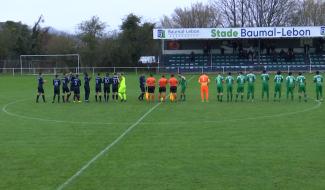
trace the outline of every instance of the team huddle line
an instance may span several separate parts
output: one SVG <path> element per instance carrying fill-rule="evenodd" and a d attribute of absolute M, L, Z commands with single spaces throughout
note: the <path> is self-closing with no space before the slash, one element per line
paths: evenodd
<path fill-rule="evenodd" d="M 158 100 L 162 102 L 166 101 L 167 84 L 169 87 L 169 98 L 170 102 L 185 101 L 186 99 L 187 79 L 180 72 L 176 78 L 174 74 L 171 74 L 168 80 L 165 75 L 162 75 L 157 84 L 156 78 L 151 74 L 147 79 L 144 74 L 140 76 L 139 79 L 141 93 L 137 99 L 141 101 L 145 99 L 149 102 L 155 102 L 155 90 L 157 85 L 159 88 Z M 239 71 L 239 75 L 235 79 L 230 72 L 225 78 L 219 73 L 215 79 L 217 90 L 217 100 L 221 102 L 223 101 L 224 89 L 224 84 L 226 85 L 227 97 L 227 102 L 233 101 L 234 97 L 233 91 L 235 83 L 236 83 L 237 88 L 235 96 L 235 101 L 244 101 L 244 92 L 246 82 L 247 84 L 247 100 L 255 101 L 255 83 L 257 79 L 256 75 L 252 71 L 246 75 Z M 110 98 L 110 94 L 112 91 L 112 100 L 126 102 L 126 80 L 123 73 L 115 73 L 111 78 L 108 72 L 102 79 L 99 72 L 95 79 L 95 100 L 101 102 L 102 100 L 102 88 L 104 92 L 103 95 L 104 102 L 108 102 Z M 286 95 L 287 99 L 294 100 L 294 91 L 296 87 L 298 88 L 299 98 L 300 102 L 303 98 L 307 103 L 306 82 L 306 78 L 300 71 L 297 77 L 294 77 L 292 72 L 289 72 L 285 79 L 280 70 L 278 71 L 273 80 L 275 85 L 274 92 L 274 101 L 280 101 L 282 94 L 282 83 L 285 82 L 286 86 Z M 80 95 L 81 80 L 79 79 L 79 75 L 70 73 L 71 74 L 65 74 L 61 80 L 57 74 L 53 80 L 54 94 L 52 103 L 54 103 L 57 96 L 57 101 L 60 102 L 61 88 L 63 93 L 62 98 L 62 102 L 70 102 L 70 98 L 73 92 L 73 102 L 81 102 Z M 209 76 L 203 73 L 199 78 L 198 81 L 201 86 L 201 98 L 202 102 L 209 102 L 209 87 L 211 82 Z M 268 102 L 270 98 L 270 89 L 269 85 L 270 81 L 270 75 L 264 70 L 260 77 L 262 81 L 262 100 L 266 99 Z M 316 101 L 323 101 L 323 77 L 318 70 L 313 78 L 313 81 L 316 86 Z M 41 95 L 44 103 L 45 99 L 43 84 L 46 82 L 43 77 L 41 72 L 38 77 L 38 93 L 35 101 L 38 102 Z M 92 78 L 86 73 L 84 73 L 84 78 L 85 102 L 89 102 L 90 90 L 90 82 Z M 177 90 L 180 85 L 180 98 L 177 99 Z"/>
<path fill-rule="evenodd" d="M 306 83 L 306 77 L 300 71 L 297 77 L 294 77 L 292 72 L 289 72 L 285 80 L 280 70 L 275 75 L 273 81 L 275 85 L 274 92 L 274 101 L 280 101 L 282 94 L 282 83 L 285 82 L 286 86 L 286 96 L 288 100 L 290 95 L 292 101 L 294 98 L 294 90 L 297 86 L 299 95 L 299 101 L 301 101 L 303 97 L 305 102 L 307 102 Z M 237 89 L 236 97 L 235 101 L 238 101 L 239 95 L 242 102 L 244 99 L 244 95 L 245 83 L 247 83 L 247 100 L 254 101 L 255 95 L 255 89 L 256 75 L 252 72 L 246 75 L 240 72 L 236 79 Z M 227 77 L 223 77 L 222 75 L 218 75 L 215 80 L 217 85 L 217 95 L 218 101 L 222 102 L 224 89 L 223 88 L 223 84 L 226 83 L 227 93 L 227 101 L 233 101 L 233 88 L 235 80 L 230 72 Z M 260 77 L 262 81 L 262 101 L 266 97 L 267 101 L 269 101 L 270 95 L 270 89 L 269 85 L 270 81 L 270 75 L 264 70 Z M 323 92 L 322 88 L 323 84 L 323 76 L 317 71 L 315 76 L 313 77 L 313 81 L 316 85 L 316 101 L 323 101 Z"/>
<path fill-rule="evenodd" d="M 120 97 L 121 102 L 126 102 L 127 97 L 126 94 L 126 80 L 123 73 L 115 73 L 111 78 L 108 72 L 102 79 L 99 72 L 95 79 L 95 89 L 96 93 L 95 98 L 96 102 L 98 101 L 102 102 L 102 85 L 104 88 L 104 101 L 107 102 L 110 97 L 110 93 L 112 90 L 112 99 L 117 101 Z M 62 85 L 62 102 L 66 103 L 70 102 L 70 98 L 73 92 L 73 102 L 81 102 L 80 95 L 81 80 L 79 79 L 79 75 L 71 73 L 69 74 L 64 74 L 63 78 L 60 79 L 58 75 L 55 75 L 55 78 L 53 80 L 54 94 L 52 103 L 54 103 L 57 97 L 58 104 L 60 102 L 61 88 Z M 38 91 L 36 99 L 37 104 L 39 101 L 39 97 L 42 96 L 43 102 L 46 102 L 44 93 L 44 89 L 43 85 L 47 81 L 43 79 L 42 73 L 40 73 L 38 77 Z M 88 73 L 84 73 L 84 84 L 85 96 L 84 98 L 85 102 L 89 102 L 90 90 L 90 81 L 93 79 L 86 74 Z"/>

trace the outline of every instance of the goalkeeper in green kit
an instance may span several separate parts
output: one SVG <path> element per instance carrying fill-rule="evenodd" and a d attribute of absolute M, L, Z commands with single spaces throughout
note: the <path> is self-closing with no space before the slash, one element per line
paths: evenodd
<path fill-rule="evenodd" d="M 265 93 L 267 97 L 267 101 L 269 101 L 269 81 L 270 77 L 268 73 L 267 74 L 266 70 L 264 70 L 262 76 L 261 74 L 262 84 L 262 101 L 264 98 Z"/>
<path fill-rule="evenodd" d="M 302 75 L 302 72 L 299 72 L 298 76 L 299 75 L 296 80 L 297 80 L 298 88 L 299 97 L 299 101 L 300 103 L 303 95 L 304 97 L 304 101 L 307 102 L 306 86 L 306 80 L 305 76 Z"/>
<path fill-rule="evenodd" d="M 282 74 L 281 76 L 281 71 L 278 71 L 274 78 L 275 86 L 274 97 L 274 101 L 276 101 L 277 94 L 280 102 L 281 97 L 282 85 L 283 79 L 284 81 Z"/>
<path fill-rule="evenodd" d="M 296 77 L 292 76 L 292 72 L 289 72 L 289 76 L 286 77 L 287 94 L 287 101 L 289 98 L 289 94 L 291 94 L 291 99 L 293 102 L 294 98 L 294 94 L 295 82 L 295 78 Z"/>
<path fill-rule="evenodd" d="M 124 73 L 121 73 L 119 79 L 120 77 L 120 82 L 118 90 L 118 94 L 121 100 L 121 102 L 126 102 L 126 80 L 123 74 Z"/>
<path fill-rule="evenodd" d="M 254 100 L 254 93 L 255 87 L 254 89 L 254 84 L 256 80 L 256 75 L 251 72 L 247 75 L 246 79 L 247 77 L 248 86 L 247 99 L 248 101 L 251 97 L 252 103 Z"/>
<path fill-rule="evenodd" d="M 219 74 L 216 78 L 215 81 L 216 81 L 217 89 L 217 100 L 220 102 L 222 102 L 223 96 L 223 87 L 224 77 Z"/>
<path fill-rule="evenodd" d="M 319 74 L 321 73 L 318 71 L 316 71 L 316 75 L 314 76 L 314 80 L 313 80 L 316 85 L 316 95 L 317 99 L 315 100 L 319 101 L 323 101 L 323 89 L 322 91 L 323 83 L 323 76 Z"/>
<path fill-rule="evenodd" d="M 227 91 L 227 101 L 228 103 L 230 99 L 231 102 L 233 99 L 233 89 L 234 79 L 231 73 L 232 72 L 229 72 L 227 78 L 226 76 L 226 80 L 224 81 L 226 81 Z"/>

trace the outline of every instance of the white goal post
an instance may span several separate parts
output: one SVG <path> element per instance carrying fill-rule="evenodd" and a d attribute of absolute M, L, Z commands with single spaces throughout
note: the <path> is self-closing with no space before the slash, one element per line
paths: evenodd
<path fill-rule="evenodd" d="M 33 57 L 37 57 L 41 58 L 48 57 L 76 57 L 77 59 L 77 66 L 76 71 L 79 75 L 80 71 L 80 55 L 78 54 L 49 54 L 47 55 L 20 55 L 21 76 L 22 74 L 23 76 L 23 69 L 24 71 L 23 64 L 23 58 Z"/>

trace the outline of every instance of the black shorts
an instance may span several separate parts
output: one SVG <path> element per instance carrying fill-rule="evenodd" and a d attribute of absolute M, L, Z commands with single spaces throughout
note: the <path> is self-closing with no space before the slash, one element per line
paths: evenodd
<path fill-rule="evenodd" d="M 68 87 L 66 86 L 67 87 L 62 87 L 62 92 L 65 93 L 69 93 L 70 91 Z"/>
<path fill-rule="evenodd" d="M 166 92 L 166 87 L 159 87 L 159 93 L 162 93 Z"/>
<path fill-rule="evenodd" d="M 104 87 L 104 93 L 110 93 L 110 87 Z"/>
<path fill-rule="evenodd" d="M 38 93 L 40 93 L 44 94 L 44 90 L 43 87 L 38 87 Z"/>
<path fill-rule="evenodd" d="M 54 88 L 54 95 L 60 95 L 60 88 Z"/>
<path fill-rule="evenodd" d="M 84 86 L 84 88 L 85 92 L 90 93 L 90 87 L 88 86 Z"/>
<path fill-rule="evenodd" d="M 175 86 L 171 86 L 170 89 L 170 93 L 177 93 L 177 87 Z"/>
<path fill-rule="evenodd" d="M 113 85 L 112 87 L 112 91 L 113 93 L 117 93 L 118 91 L 118 86 L 117 85 Z"/>
<path fill-rule="evenodd" d="M 96 93 L 98 93 L 102 92 L 102 88 L 98 86 L 97 85 L 95 89 Z"/>
<path fill-rule="evenodd" d="M 155 87 L 153 86 L 148 86 L 148 93 L 149 93 L 153 94 L 155 91 Z"/>
<path fill-rule="evenodd" d="M 145 86 L 142 86 L 141 84 L 140 88 L 142 93 L 145 93 Z"/>
<path fill-rule="evenodd" d="M 74 88 L 76 88 L 74 86 L 70 86 L 70 92 L 74 92 Z"/>
<path fill-rule="evenodd" d="M 74 94 L 80 94 L 80 88 L 76 87 L 75 89 L 74 87 Z"/>

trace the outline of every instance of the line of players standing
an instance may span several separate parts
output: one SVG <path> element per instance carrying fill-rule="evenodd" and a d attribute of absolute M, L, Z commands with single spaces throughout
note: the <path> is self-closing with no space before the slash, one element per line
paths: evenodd
<path fill-rule="evenodd" d="M 57 96 L 57 101 L 60 102 L 60 97 L 61 85 L 62 87 L 62 102 L 66 103 L 70 102 L 70 98 L 73 92 L 73 102 L 81 102 L 80 97 L 80 88 L 82 84 L 78 74 L 69 73 L 71 74 L 64 74 L 63 78 L 59 79 L 59 75 L 55 75 L 55 77 L 53 80 L 54 94 L 52 103 L 54 103 Z M 111 77 L 110 77 L 108 72 L 102 79 L 99 72 L 95 79 L 95 98 L 96 102 L 98 101 L 102 102 L 102 88 L 104 91 L 104 102 L 108 102 L 111 90 L 112 88 L 112 100 L 118 100 L 118 93 L 120 81 L 120 76 L 116 73 Z M 43 85 L 47 81 L 43 79 L 42 73 L 40 73 L 38 77 L 38 93 L 36 98 L 36 102 L 39 103 L 39 97 L 42 96 L 43 102 L 46 102 L 45 98 Z M 85 102 L 89 102 L 90 90 L 90 82 L 92 78 L 88 76 L 88 74 L 84 72 L 84 82 L 85 98 Z"/>
<path fill-rule="evenodd" d="M 170 87 L 169 93 L 169 98 L 171 102 L 177 102 L 177 87 L 180 86 L 181 88 L 179 101 L 184 101 L 186 100 L 186 96 L 185 94 L 187 86 L 187 81 L 185 76 L 181 75 L 181 73 L 178 74 L 179 80 L 176 78 L 174 74 L 171 74 L 169 79 L 166 78 L 164 74 L 161 77 L 158 81 L 159 92 L 158 99 L 159 101 L 164 102 L 166 101 L 167 85 L 171 86 Z M 154 75 L 152 74 L 151 73 L 147 79 L 143 73 L 139 78 L 140 87 L 141 93 L 138 98 L 138 100 L 143 101 L 145 97 L 148 102 L 154 102 L 155 100 L 155 90 L 157 85 L 156 82 L 156 78 L 152 76 Z"/>

